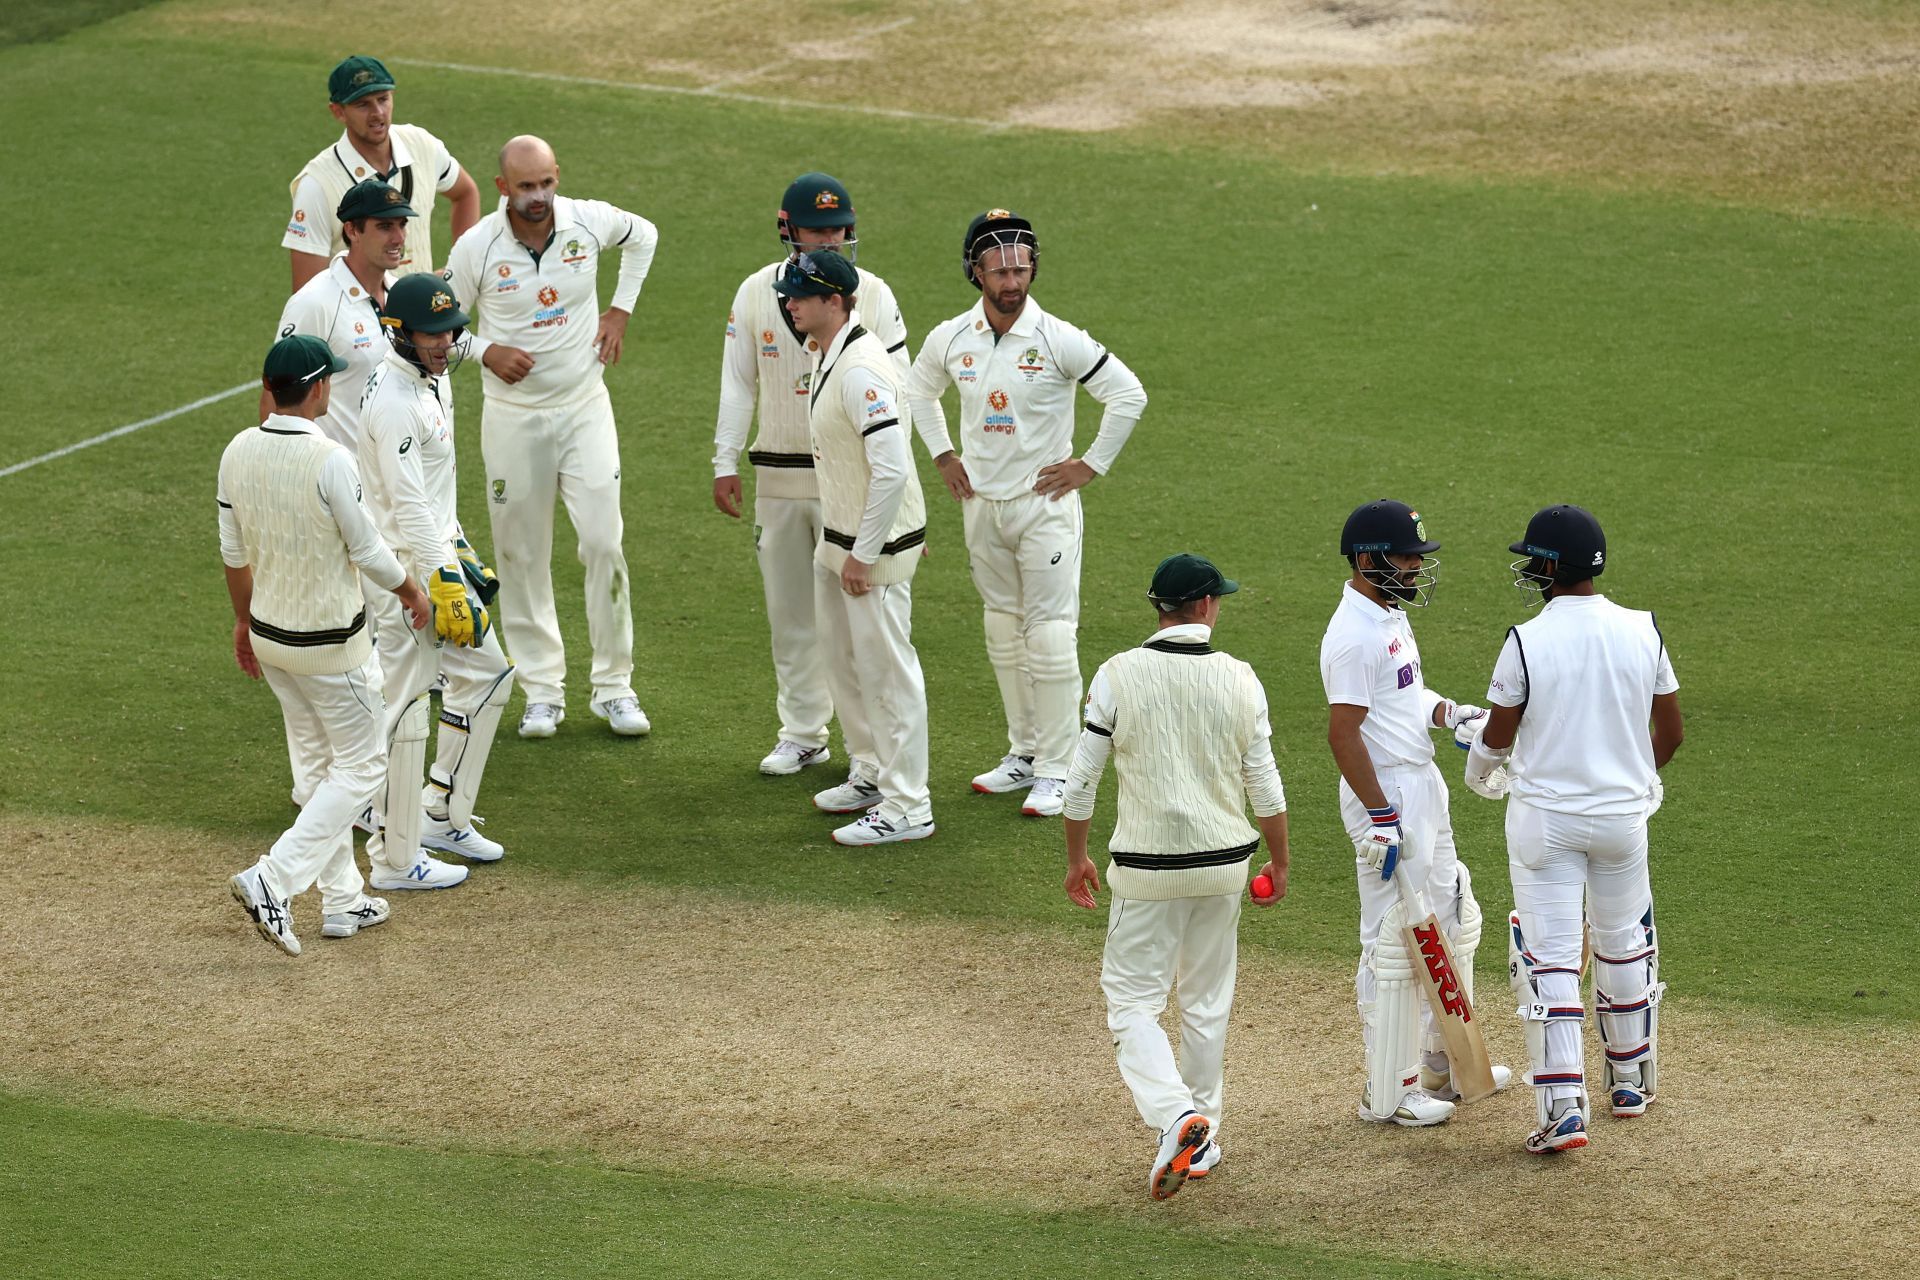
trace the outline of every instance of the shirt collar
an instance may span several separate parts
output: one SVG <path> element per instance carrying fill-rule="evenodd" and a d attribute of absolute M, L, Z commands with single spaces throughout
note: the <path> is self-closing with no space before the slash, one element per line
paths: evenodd
<path fill-rule="evenodd" d="M 832 363 L 838 356 L 860 323 L 860 316 L 857 310 L 849 312 L 848 322 L 840 330 L 822 352 L 820 358 L 822 366 Z"/>
<path fill-rule="evenodd" d="M 1350 580 L 1343 584 L 1342 607 L 1352 609 L 1377 625 L 1393 625 L 1406 614 L 1400 609 L 1382 606 L 1354 588 Z"/>
<path fill-rule="evenodd" d="M 1168 641 L 1182 643 L 1210 643 L 1211 627 L 1201 623 L 1185 623 L 1159 629 L 1147 638 L 1142 644 L 1157 641 Z"/>
<path fill-rule="evenodd" d="M 370 303 L 374 302 L 346 262 L 346 251 L 343 251 L 332 258 L 329 270 L 333 279 L 350 298 L 363 299 Z M 395 281 L 392 272 L 382 272 L 383 286 L 390 288 Z"/>
<path fill-rule="evenodd" d="M 1040 320 L 1045 313 L 1030 294 L 1027 301 L 1009 329 L 1008 334 L 1028 337 L 1037 333 Z M 992 332 L 985 313 L 984 299 L 976 302 L 967 314 L 969 321 L 969 329 L 978 334 L 988 334 Z"/>
<path fill-rule="evenodd" d="M 290 415 L 277 412 L 270 412 L 267 418 L 260 424 L 259 428 L 281 434 L 318 434 L 318 427 L 314 421 L 295 415 Z"/>
<path fill-rule="evenodd" d="M 355 176 L 356 182 L 375 176 L 386 178 L 356 148 L 349 133 L 344 130 L 334 148 L 336 157 L 351 176 L 356 168 L 366 168 L 366 173 Z M 395 127 L 390 124 L 388 137 L 394 170 L 408 165 L 412 158 Z"/>
<path fill-rule="evenodd" d="M 1598 592 L 1591 595 L 1578 595 L 1556 596 L 1548 600 L 1543 608 L 1541 613 L 1559 606 L 1564 606 L 1562 611 L 1587 607 L 1605 601 L 1606 597 Z"/>
<path fill-rule="evenodd" d="M 412 379 L 414 384 L 422 386 L 432 385 L 434 379 L 409 360 L 398 349 L 390 346 L 384 357 L 387 362 Z"/>

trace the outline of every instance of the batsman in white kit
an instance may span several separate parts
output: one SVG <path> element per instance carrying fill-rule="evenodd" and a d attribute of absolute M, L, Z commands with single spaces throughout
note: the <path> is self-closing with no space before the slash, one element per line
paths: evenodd
<path fill-rule="evenodd" d="M 323 270 L 309 279 L 285 302 L 277 335 L 309 334 L 324 342 L 345 367 L 338 379 L 342 394 L 330 397 L 327 412 L 316 420 L 316 427 L 358 458 L 359 397 L 371 373 L 390 350 L 381 321 L 381 309 L 402 258 L 408 225 L 418 216 L 399 191 L 380 178 L 368 178 L 350 188 L 334 211 L 347 246 Z M 296 806 L 306 803 L 329 768 L 327 739 L 311 721 L 297 717 L 287 719 L 289 757 L 293 776 L 292 797 Z M 260 406 L 261 421 L 274 411 L 273 392 L 263 387 Z M 371 814 L 360 823 L 372 831 Z"/>
<path fill-rule="evenodd" d="M 386 900 L 367 896 L 353 857 L 352 824 L 385 777 L 383 706 L 366 625 L 361 578 L 397 599 L 395 626 L 410 631 L 425 624 L 431 607 L 361 507 L 361 489 L 352 456 L 314 425 L 330 406 L 331 380 L 346 364 L 315 336 L 293 334 L 276 342 L 264 362 L 263 379 L 276 408 L 260 425 L 237 434 L 222 455 L 218 484 L 220 544 L 235 619 L 234 646 L 237 663 L 250 677 L 265 678 L 281 705 L 291 738 L 316 736 L 325 744 L 328 766 L 294 823 L 256 864 L 231 877 L 228 887 L 263 937 L 290 954 L 300 954 L 290 900 L 317 884 L 322 894 L 323 937 L 344 938 L 390 918 Z"/>
<path fill-rule="evenodd" d="M 1482 933 L 1482 916 L 1467 869 L 1455 852 L 1446 781 L 1434 762 L 1433 729 L 1452 729 L 1457 742 L 1469 742 L 1488 714 L 1482 707 L 1454 703 L 1429 688 L 1406 609 L 1429 605 L 1439 565 L 1422 517 L 1405 503 L 1382 498 L 1354 509 L 1343 527 L 1339 547 L 1351 573 L 1321 642 L 1320 668 L 1329 709 L 1328 741 L 1340 776 L 1341 819 L 1353 843 L 1360 910 L 1360 959 L 1355 982 L 1368 1073 L 1358 1111 L 1362 1119 L 1416 1128 L 1449 1120 L 1459 1099 L 1437 1022 L 1416 986 L 1416 961 L 1402 934 L 1410 900 L 1425 899 L 1446 935 L 1455 977 L 1471 1003 L 1473 960 Z M 1494 1086 L 1503 1088 L 1512 1075 L 1505 1066 L 1492 1066 Z"/>
<path fill-rule="evenodd" d="M 628 321 L 653 259 L 658 233 L 649 220 L 606 203 L 558 196 L 559 166 L 550 147 L 539 138 L 521 135 L 504 144 L 496 183 L 504 203 L 456 242 L 446 272 L 456 296 L 468 302 L 478 328 L 469 353 L 484 364 L 482 436 L 494 552 L 504 573 L 499 618 L 514 652 L 527 701 L 518 732 L 525 738 L 551 738 L 565 717 L 565 656 L 553 592 L 551 567 L 556 497 L 565 504 L 585 571 L 585 600 L 592 657 L 590 710 L 623 736 L 645 735 L 652 727 L 633 690 L 632 590 L 623 549 L 619 442 L 602 369 L 619 361 Z M 597 273 L 603 254 L 620 253 L 619 277 L 609 309 L 598 310 Z"/>
<path fill-rule="evenodd" d="M 372 882 L 377 888 L 429 890 L 450 887 L 466 880 L 469 868 L 433 858 L 428 849 L 484 863 L 501 859 L 504 848 L 477 830 L 474 806 L 496 732 L 511 693 L 514 670 L 490 624 L 487 606 L 498 580 L 468 543 L 457 515 L 453 394 L 449 383 L 467 317 L 447 283 L 436 274 L 416 273 L 399 279 L 388 293 L 384 322 L 391 346 L 367 384 L 362 404 L 360 453 L 369 504 L 385 536 L 411 573 L 424 583 L 434 606 L 434 634 L 400 628 L 385 608 L 374 619 L 387 699 L 388 781 L 383 795 L 381 828 L 366 841 Z M 445 675 L 437 753 L 422 791 L 432 688 Z"/>
<path fill-rule="evenodd" d="M 1160 562 L 1147 595 L 1159 614 L 1157 630 L 1141 646 L 1110 658 L 1094 675 L 1065 795 L 1066 895 L 1076 905 L 1092 910 L 1101 883 L 1086 849 L 1098 785 L 1110 753 L 1119 779 L 1119 808 L 1107 873 L 1112 894 L 1101 979 L 1119 1066 L 1142 1119 L 1159 1137 L 1147 1187 L 1154 1200 L 1170 1198 L 1186 1181 L 1207 1178 L 1221 1160 L 1225 1048 L 1237 967 L 1237 927 L 1250 861 L 1264 836 L 1271 857 L 1258 874 L 1271 878 L 1271 890 L 1255 904 L 1269 907 L 1286 895 L 1289 853 L 1285 792 L 1273 757 L 1266 695 L 1251 667 L 1210 645 L 1223 597 L 1239 589 L 1204 558 L 1181 553 Z M 1177 980 L 1182 1028 L 1178 1061 L 1159 1022 Z M 1245 819 L 1249 802 L 1258 821 L 1258 833 Z"/>
<path fill-rule="evenodd" d="M 846 188 L 830 175 L 815 172 L 795 178 L 783 195 L 776 227 L 787 256 L 752 273 L 739 287 L 727 320 L 715 438 L 713 501 L 721 513 L 739 519 L 742 495 L 738 461 L 758 404 L 759 431 L 747 455 L 754 469 L 753 520 L 756 553 L 762 575 L 776 679 L 779 737 L 758 767 L 764 775 L 789 775 L 829 760 L 828 731 L 834 708 L 815 611 L 812 568 L 823 525 L 808 419 L 815 344 L 796 329 L 774 286 L 787 261 L 809 249 L 830 248 L 857 262 L 855 207 Z M 907 333 L 891 289 L 873 272 L 857 269 L 861 319 L 895 361 L 903 384 L 907 371 Z"/>
<path fill-rule="evenodd" d="M 923 673 L 911 636 L 911 582 L 926 540 L 925 508 L 906 435 L 896 364 L 879 339 L 865 330 L 857 313 L 859 274 L 851 262 L 831 250 L 801 252 L 783 267 L 776 285 L 796 328 L 818 346 L 809 392 L 809 428 L 821 498 L 822 526 L 812 571 L 827 674 L 851 764 L 848 782 L 816 794 L 814 805 L 827 813 L 863 815 L 832 833 L 841 845 L 864 846 L 924 839 L 935 832 L 928 784 L 927 707 Z"/>
<path fill-rule="evenodd" d="M 1489 686 L 1489 721 L 1468 755 L 1465 781 L 1478 795 L 1507 799 L 1505 826 L 1515 908 L 1509 919 L 1509 973 L 1531 1060 L 1538 1124 L 1523 1142 L 1529 1154 L 1553 1154 L 1587 1146 L 1589 1105 L 1584 1073 L 1582 957 L 1589 930 L 1594 974 L 1594 1009 L 1605 1053 L 1605 1083 L 1613 1118 L 1642 1117 L 1657 1095 L 1658 1008 L 1663 995 L 1648 862 L 1648 821 L 1664 799 L 1660 773 L 1684 738 L 1677 680 L 1653 613 L 1622 608 L 1594 590 L 1607 562 L 1604 531 L 1589 510 L 1560 504 L 1537 512 L 1515 544 L 1515 584 L 1541 614 L 1509 630 Z"/>
<path fill-rule="evenodd" d="M 1028 294 L 1038 272 L 1039 243 L 1029 220 L 995 208 L 972 219 L 963 238 L 963 272 L 983 296 L 976 306 L 934 328 L 913 364 L 906 394 L 914 425 L 952 495 L 961 503 L 971 576 L 983 602 L 986 646 L 1004 704 L 1010 744 L 1000 764 L 972 779 L 976 792 L 1026 792 L 1022 813 L 1049 817 L 1062 812 L 1066 771 L 1075 748 L 1082 685 L 1076 647 L 1083 538 L 1080 487 L 1108 472 L 1148 404 L 1140 382 L 1123 362 L 1083 331 L 1045 312 Z M 1074 458 L 1075 391 L 1082 386 L 1105 407 L 1098 433 L 1083 457 Z M 961 447 L 956 453 L 939 400 L 950 384 L 959 390 Z"/>

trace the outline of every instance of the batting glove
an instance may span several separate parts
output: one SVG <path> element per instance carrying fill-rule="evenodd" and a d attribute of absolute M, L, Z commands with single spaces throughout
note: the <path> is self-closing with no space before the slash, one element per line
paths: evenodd
<path fill-rule="evenodd" d="M 1469 750 L 1465 773 L 1465 782 L 1470 790 L 1484 798 L 1497 800 L 1506 797 L 1510 781 L 1507 763 L 1511 755 L 1511 747 L 1495 752 L 1485 747 L 1476 735 Z"/>
<path fill-rule="evenodd" d="M 1372 830 L 1356 842 L 1357 852 L 1367 863 L 1370 868 L 1380 871 L 1382 880 L 1390 880 L 1398 861 L 1401 840 L 1400 819 L 1396 808 L 1391 803 L 1379 808 L 1369 807 L 1367 811 L 1372 821 Z"/>
<path fill-rule="evenodd" d="M 1646 818 L 1650 819 L 1662 806 L 1664 799 L 1664 785 L 1662 777 L 1657 772 L 1653 781 L 1650 797 L 1649 806 L 1646 812 Z"/>
<path fill-rule="evenodd" d="M 468 597 L 466 580 L 459 565 L 447 565 L 437 570 L 427 584 L 429 597 L 433 605 L 435 633 L 442 639 L 463 647 L 476 647 L 485 635 L 489 620 L 484 606 L 476 607 Z"/>
<path fill-rule="evenodd" d="M 1446 720 L 1447 725 L 1453 729 L 1456 746 L 1463 750 L 1470 750 L 1486 725 L 1489 713 L 1487 709 L 1469 704 L 1450 704 Z"/>
<path fill-rule="evenodd" d="M 493 569 L 484 563 L 464 537 L 455 537 L 454 544 L 459 563 L 466 580 L 483 607 L 491 606 L 499 589 L 499 582 Z"/>

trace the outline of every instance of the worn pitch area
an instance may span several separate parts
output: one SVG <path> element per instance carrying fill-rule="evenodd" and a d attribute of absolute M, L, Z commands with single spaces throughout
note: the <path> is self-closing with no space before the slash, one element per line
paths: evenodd
<path fill-rule="evenodd" d="M 34 1091 L 51 1087 L 171 1114 L 285 1126 L 322 1133 L 512 1150 L 585 1151 L 620 1164 L 656 1166 L 663 1151 L 700 1152 L 700 1167 L 729 1176 L 880 1184 L 893 1190 L 1135 1214 L 1176 1213 L 1194 1227 L 1244 1228 L 1399 1254 L 1581 1273 L 1610 1258 L 1634 1275 L 1895 1274 L 1906 1268 L 1920 1207 L 1920 1120 L 1911 1109 L 1920 1039 L 1910 1028 L 1795 1028 L 1688 1002 L 1685 972 L 1671 973 L 1661 1103 L 1641 1122 L 1596 1121 L 1592 1148 L 1554 1161 L 1520 1153 L 1533 1105 L 1517 1088 L 1426 1132 L 1375 1127 L 1355 1118 L 1358 1051 L 1349 975 L 1244 953 L 1234 1020 L 1222 1176 L 1157 1207 L 1142 1194 L 1150 1148 L 1112 1063 L 1091 949 L 1041 932 L 555 881 L 484 868 L 455 892 L 397 895 L 392 923 L 347 941 L 322 941 L 311 894 L 296 905 L 307 954 L 289 960 L 260 940 L 227 895 L 224 877 L 254 856 L 241 846 L 111 825 L 0 818 L 0 898 L 10 904 L 0 943 L 0 1086 Z M 1519 1033 L 1500 989 L 1482 991 L 1497 1059 L 1520 1064 Z M 1547 1213 L 1574 1230 L 1542 1231 Z"/>

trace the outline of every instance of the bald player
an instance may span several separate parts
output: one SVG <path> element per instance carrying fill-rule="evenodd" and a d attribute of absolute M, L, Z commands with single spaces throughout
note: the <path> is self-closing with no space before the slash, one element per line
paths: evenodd
<path fill-rule="evenodd" d="M 392 268 L 397 274 L 433 269 L 430 217 L 435 192 L 448 196 L 451 236 L 455 240 L 478 220 L 480 207 L 478 188 L 439 139 L 419 126 L 394 123 L 393 77 L 378 59 L 356 54 L 339 63 L 329 76 L 329 111 L 344 128 L 341 138 L 309 161 L 290 183 L 293 207 L 282 244 L 289 251 L 294 292 L 327 268 L 330 257 L 345 248 L 337 208 L 351 186 L 368 178 L 379 178 L 394 186 L 420 214 L 410 225 L 401 259 Z"/>
<path fill-rule="evenodd" d="M 578 536 L 593 659 L 590 710 L 621 736 L 645 735 L 651 727 L 632 686 L 633 638 L 630 582 L 622 545 L 619 442 L 602 369 L 618 362 L 630 316 L 654 257 L 658 232 L 649 220 L 601 201 L 575 199 L 558 194 L 560 166 L 545 140 L 519 135 L 502 148 L 496 185 L 504 204 L 459 239 L 449 259 L 448 276 L 456 296 L 467 301 L 477 329 L 469 353 L 484 364 L 482 439 L 494 549 L 502 574 L 499 612 L 527 698 L 518 733 L 525 738 L 551 738 L 565 716 L 565 657 L 553 593 L 551 565 L 555 498 L 563 502 Z M 609 308 L 599 310 L 597 284 L 601 256 L 619 252 L 619 276 Z"/>

